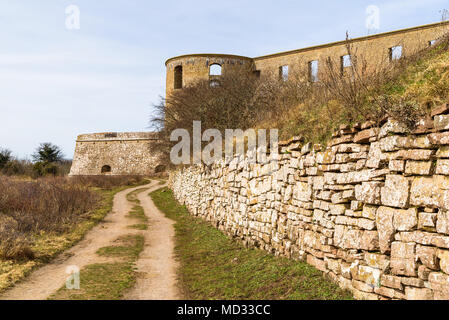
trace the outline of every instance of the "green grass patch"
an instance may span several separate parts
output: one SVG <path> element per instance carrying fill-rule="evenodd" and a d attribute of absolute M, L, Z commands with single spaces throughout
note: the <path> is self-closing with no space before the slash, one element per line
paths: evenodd
<path fill-rule="evenodd" d="M 121 258 L 121 261 L 113 263 L 102 263 L 89 265 L 82 269 L 80 273 L 80 290 L 68 290 L 65 286 L 58 290 L 55 294 L 50 297 L 51 300 L 118 300 L 122 298 L 126 290 L 131 288 L 135 285 L 136 279 L 135 268 L 134 264 L 143 248 L 144 242 L 144 238 L 139 235 L 130 235 L 117 239 L 119 245 L 101 248 L 97 253 L 102 256 Z"/>
<path fill-rule="evenodd" d="M 249 249 L 229 238 L 206 222 L 190 215 L 185 206 L 181 206 L 174 198 L 172 191 L 166 188 L 149 193 L 155 204 L 167 217 L 176 221 L 175 227 L 176 233 L 176 254 L 180 262 L 179 276 L 181 288 L 186 299 L 254 299 L 258 300 L 271 299 L 307 300 L 318 299 L 352 299 L 351 293 L 341 289 L 334 283 L 323 276 L 322 272 L 303 262 L 275 256 L 259 249 Z"/>
<path fill-rule="evenodd" d="M 127 216 L 131 218 L 138 219 L 143 222 L 147 222 L 148 220 L 148 219 L 145 214 L 144 211 L 143 207 L 139 205 L 135 205 L 132 209 L 128 214 Z"/>
<path fill-rule="evenodd" d="M 128 201 L 136 204 L 140 204 L 140 202 L 137 197 L 139 193 L 143 192 L 149 189 L 150 188 L 139 188 L 127 194 L 126 197 Z"/>
<path fill-rule="evenodd" d="M 140 230 L 148 230 L 148 225 L 146 224 L 132 224 L 134 225 L 129 225 L 128 228 Z"/>
<path fill-rule="evenodd" d="M 119 245 L 100 248 L 96 253 L 101 256 L 112 257 L 121 257 L 133 260 L 137 259 L 141 251 L 143 250 L 144 240 L 143 236 L 139 235 L 127 235 L 129 236 L 121 237 L 115 241 L 121 245 Z"/>

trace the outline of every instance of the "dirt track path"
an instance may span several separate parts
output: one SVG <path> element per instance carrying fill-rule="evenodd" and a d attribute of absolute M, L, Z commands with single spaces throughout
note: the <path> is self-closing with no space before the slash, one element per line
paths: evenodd
<path fill-rule="evenodd" d="M 165 217 L 154 205 L 148 193 L 162 187 L 156 180 L 147 185 L 128 189 L 115 194 L 112 212 L 107 215 L 103 221 L 88 232 L 83 240 L 63 253 L 52 262 L 36 270 L 22 282 L 0 295 L 0 300 L 41 300 L 46 299 L 64 285 L 68 275 L 66 271 L 68 266 L 77 266 L 80 270 L 87 265 L 95 263 L 101 263 L 115 260 L 108 258 L 101 257 L 95 253 L 100 248 L 112 245 L 117 238 L 124 235 L 142 233 L 145 238 L 145 246 L 137 262 L 138 276 L 136 287 L 126 295 L 125 299 L 175 299 L 179 298 L 176 282 L 176 269 L 177 265 L 173 255 L 173 222 Z M 140 231 L 127 228 L 132 222 L 126 215 L 132 209 L 132 204 L 127 201 L 126 195 L 134 190 L 146 187 L 151 189 L 139 194 L 139 199 L 149 219 L 149 225 L 148 230 Z"/>

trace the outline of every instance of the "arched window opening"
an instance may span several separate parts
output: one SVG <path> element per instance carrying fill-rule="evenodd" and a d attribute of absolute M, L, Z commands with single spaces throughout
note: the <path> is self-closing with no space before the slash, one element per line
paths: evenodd
<path fill-rule="evenodd" d="M 156 167 L 154 172 L 156 173 L 160 173 L 165 172 L 166 168 L 166 166 L 164 165 L 160 165 L 156 166 Z"/>
<path fill-rule="evenodd" d="M 103 174 L 112 172 L 111 171 L 111 166 L 107 165 L 105 165 L 101 168 L 101 173 Z"/>
<path fill-rule="evenodd" d="M 176 66 L 174 70 L 174 89 L 181 89 L 183 85 L 183 74 L 182 66 Z"/>
<path fill-rule="evenodd" d="M 212 76 L 218 76 L 222 75 L 222 66 L 219 64 L 212 64 L 210 67 L 210 71 L 209 75 Z"/>

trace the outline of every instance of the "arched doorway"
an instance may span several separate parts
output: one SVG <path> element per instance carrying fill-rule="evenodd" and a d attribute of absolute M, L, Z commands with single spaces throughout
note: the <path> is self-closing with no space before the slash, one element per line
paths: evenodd
<path fill-rule="evenodd" d="M 154 172 L 156 173 L 160 173 L 165 172 L 166 168 L 166 166 L 164 165 L 158 165 L 157 167 L 156 165 Z"/>
<path fill-rule="evenodd" d="M 104 165 L 101 169 L 101 173 L 103 174 L 110 173 L 111 171 L 111 166 L 107 165 Z"/>

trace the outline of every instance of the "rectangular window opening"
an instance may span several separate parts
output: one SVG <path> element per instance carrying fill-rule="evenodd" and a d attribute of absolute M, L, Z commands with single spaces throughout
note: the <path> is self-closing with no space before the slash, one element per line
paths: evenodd
<path fill-rule="evenodd" d="M 313 83 L 316 82 L 318 82 L 318 60 L 314 60 L 309 62 L 309 81 Z"/>
<path fill-rule="evenodd" d="M 390 49 L 390 59 L 391 61 L 398 60 L 402 57 L 403 53 L 403 47 L 401 46 L 395 46 L 391 48 Z"/>
<path fill-rule="evenodd" d="M 286 81 L 288 80 L 288 76 L 289 70 L 288 65 L 284 65 L 279 68 L 279 76 L 282 81 Z"/>

